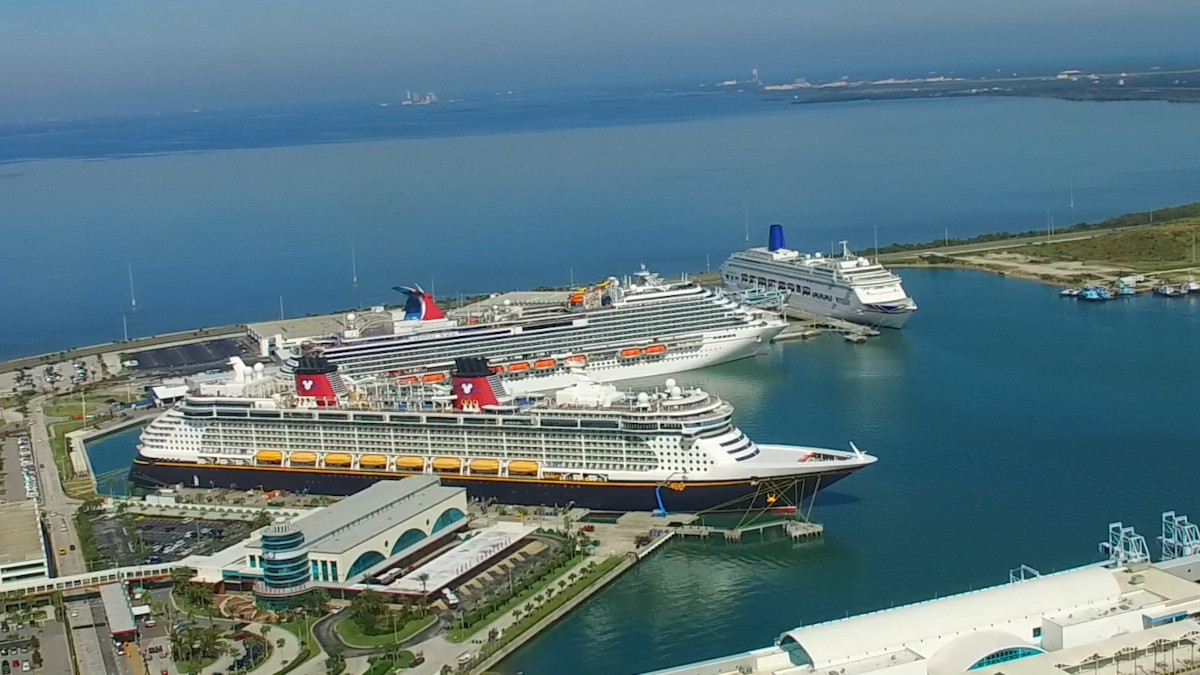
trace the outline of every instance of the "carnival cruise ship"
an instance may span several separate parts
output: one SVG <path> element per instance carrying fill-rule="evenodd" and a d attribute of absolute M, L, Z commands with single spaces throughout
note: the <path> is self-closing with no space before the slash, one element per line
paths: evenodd
<path fill-rule="evenodd" d="M 631 279 L 608 281 L 572 292 L 566 302 L 552 307 L 505 306 L 479 320 L 460 324 L 446 317 L 429 295 L 418 288 L 401 288 L 408 296 L 402 330 L 393 334 L 358 338 L 330 337 L 310 341 L 300 353 L 324 356 L 349 380 L 389 376 L 406 384 L 446 382 L 455 358 L 475 355 L 487 357 L 516 393 L 552 390 L 569 385 L 581 375 L 598 382 L 660 376 L 753 356 L 785 328 L 786 322 L 777 314 L 748 307 L 719 290 L 709 290 L 688 280 L 665 280 L 643 269 Z M 287 373 L 299 355 L 283 364 Z"/>
<path fill-rule="evenodd" d="M 732 423 L 733 406 L 702 389 L 679 387 L 672 379 L 656 392 L 626 393 L 611 385 L 582 380 L 552 394 L 515 398 L 483 358 L 458 358 L 450 384 L 408 388 L 388 383 L 387 390 L 359 391 L 344 381 L 334 366 L 321 357 L 303 357 L 296 365 L 294 390 L 268 395 L 214 396 L 195 391 L 144 429 L 130 479 L 141 485 L 280 489 L 326 494 L 350 494 L 375 481 L 419 474 L 437 474 L 445 484 L 465 487 L 471 497 L 511 504 L 573 505 L 604 511 L 653 510 L 690 512 L 758 508 L 793 509 L 804 499 L 876 460 L 852 447 L 849 452 L 753 442 Z"/>
<path fill-rule="evenodd" d="M 918 307 L 903 289 L 900 278 L 877 263 L 852 253 L 843 240 L 841 256 L 827 256 L 820 254 L 804 254 L 785 248 L 782 225 L 771 225 L 768 247 L 757 247 L 732 254 L 721 267 L 724 288 L 735 290 L 756 289 L 772 289 L 786 292 L 788 306 L 821 316 L 826 316 L 875 327 L 902 328 Z"/>

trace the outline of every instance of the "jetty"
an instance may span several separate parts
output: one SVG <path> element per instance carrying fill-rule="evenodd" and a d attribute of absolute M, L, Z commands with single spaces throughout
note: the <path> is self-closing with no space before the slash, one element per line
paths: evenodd
<path fill-rule="evenodd" d="M 788 327 L 773 339 L 774 343 L 808 338 L 817 336 L 825 332 L 834 332 L 850 337 L 853 342 L 860 342 L 869 337 L 875 337 L 880 335 L 880 331 L 872 327 L 831 317 L 818 315 L 802 310 L 789 307 L 785 307 L 780 310 L 789 321 Z"/>

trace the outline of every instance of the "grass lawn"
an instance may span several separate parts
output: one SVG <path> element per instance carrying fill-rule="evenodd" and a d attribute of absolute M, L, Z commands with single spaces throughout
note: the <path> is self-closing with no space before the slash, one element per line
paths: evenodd
<path fill-rule="evenodd" d="M 336 629 L 341 639 L 351 646 L 360 647 L 377 647 L 403 641 L 434 623 L 438 619 L 434 614 L 409 621 L 402 625 L 397 624 L 395 634 L 389 632 L 379 635 L 368 635 L 362 632 L 358 625 L 349 616 L 338 622 Z"/>
<path fill-rule="evenodd" d="M 81 415 L 84 409 L 78 401 L 76 402 L 53 405 L 48 405 L 44 407 L 44 412 L 47 417 L 62 418 L 72 418 L 77 415 Z M 92 407 L 93 413 L 96 408 Z"/>
<path fill-rule="evenodd" d="M 552 584 L 556 583 L 558 579 L 563 578 L 585 561 L 586 557 L 581 556 L 574 562 L 566 566 L 557 574 L 543 579 L 519 593 L 494 612 L 490 613 L 472 625 L 464 628 L 454 628 L 446 633 L 447 642 L 459 643 L 464 641 L 484 627 L 518 607 L 521 607 L 540 592 Z"/>
<path fill-rule="evenodd" d="M 68 443 L 66 437 L 67 433 L 89 426 L 85 420 L 74 420 L 51 425 L 50 429 L 52 453 L 61 479 L 68 477 L 72 475 L 69 458 Z"/>
<path fill-rule="evenodd" d="M 212 665 L 217 659 L 216 657 L 208 658 L 191 661 L 187 660 L 177 661 L 175 663 L 178 670 L 183 673 L 196 674 L 202 673 L 205 669 Z"/>

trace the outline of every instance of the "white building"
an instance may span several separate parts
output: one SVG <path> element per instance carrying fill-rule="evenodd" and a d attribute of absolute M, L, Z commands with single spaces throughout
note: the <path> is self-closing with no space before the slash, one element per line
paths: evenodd
<path fill-rule="evenodd" d="M 959 675 L 968 671 L 982 675 L 1095 675 L 1139 672 L 1143 675 L 1171 672 L 1195 661 L 1200 640 L 1200 586 L 1164 568 L 1142 565 L 1137 569 L 1092 566 L 930 601 L 790 630 L 779 636 L 774 646 L 724 658 L 655 672 L 659 675 Z"/>
<path fill-rule="evenodd" d="M 5 523 L 0 529 L 0 591 L 13 582 L 49 578 L 48 554 L 36 502 L 31 499 L 0 505 L 0 522 Z"/>
<path fill-rule="evenodd" d="M 295 551 L 307 557 L 310 571 L 309 582 L 317 584 L 345 584 L 360 580 L 364 572 L 405 551 L 429 542 L 430 538 L 445 535 L 465 527 L 468 508 L 465 488 L 442 486 L 437 476 L 415 476 L 396 481 L 380 481 L 347 498 L 301 516 L 289 523 L 304 536 Z M 210 583 L 258 580 L 263 576 L 264 555 L 261 529 L 246 541 L 208 556 L 193 556 L 182 562 L 197 569 L 197 580 Z"/>

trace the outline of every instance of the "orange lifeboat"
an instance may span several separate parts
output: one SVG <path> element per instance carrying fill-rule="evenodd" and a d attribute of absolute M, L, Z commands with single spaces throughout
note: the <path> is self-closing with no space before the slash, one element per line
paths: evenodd
<path fill-rule="evenodd" d="M 256 453 L 256 460 L 258 463 L 275 464 L 279 464 L 282 462 L 283 456 L 282 452 L 275 450 L 263 450 Z"/>
<path fill-rule="evenodd" d="M 360 456 L 359 463 L 361 468 L 378 469 L 384 469 L 387 465 L 387 459 L 385 455 L 368 454 Z"/>
<path fill-rule="evenodd" d="M 422 383 L 435 383 L 442 382 L 446 379 L 446 375 L 443 373 L 430 373 L 432 374 L 427 374 L 422 377 Z"/>
<path fill-rule="evenodd" d="M 527 372 L 530 368 L 530 364 L 526 362 L 520 362 L 511 364 L 507 368 L 507 372 L 512 373 Z"/>
<path fill-rule="evenodd" d="M 425 460 L 423 457 L 415 456 L 404 456 L 396 459 L 396 468 L 402 470 L 422 470 L 425 465 Z"/>
<path fill-rule="evenodd" d="M 352 457 L 347 454 L 330 454 L 325 456 L 325 466 L 349 467 L 352 463 Z"/>
<path fill-rule="evenodd" d="M 647 347 L 645 351 L 645 355 L 659 355 L 663 354 L 667 352 L 667 346 L 659 344 L 655 344 Z"/>
<path fill-rule="evenodd" d="M 433 460 L 433 469 L 436 471 L 450 471 L 457 472 L 461 470 L 462 462 L 459 458 L 437 458 Z"/>
<path fill-rule="evenodd" d="M 400 384 L 405 385 L 413 384 L 417 383 L 418 379 L 413 376 L 408 376 L 400 379 Z"/>
<path fill-rule="evenodd" d="M 472 473 L 490 474 L 494 474 L 498 473 L 500 465 L 499 461 L 491 459 L 475 459 L 470 462 L 469 466 Z"/>
<path fill-rule="evenodd" d="M 289 458 L 290 464 L 293 466 L 315 466 L 317 459 L 316 453 L 299 451 L 290 453 Z"/>
<path fill-rule="evenodd" d="M 501 374 L 504 372 L 504 368 L 501 366 L 492 366 L 489 371 L 493 374 Z"/>
<path fill-rule="evenodd" d="M 539 466 L 537 462 L 529 461 L 511 461 L 508 466 L 508 471 L 510 475 L 514 474 L 529 475 L 536 475 L 538 471 Z"/>
<path fill-rule="evenodd" d="M 625 349 L 621 350 L 619 354 L 621 358 L 635 358 L 641 356 L 643 353 L 643 349 L 632 348 L 630 349 Z"/>
<path fill-rule="evenodd" d="M 586 355 L 573 355 L 564 359 L 564 363 L 569 366 L 581 366 L 586 364 L 588 360 Z"/>
<path fill-rule="evenodd" d="M 534 368 L 540 370 L 548 369 L 553 368 L 557 366 L 557 361 L 554 359 L 543 359 L 537 360 L 534 364 Z"/>

